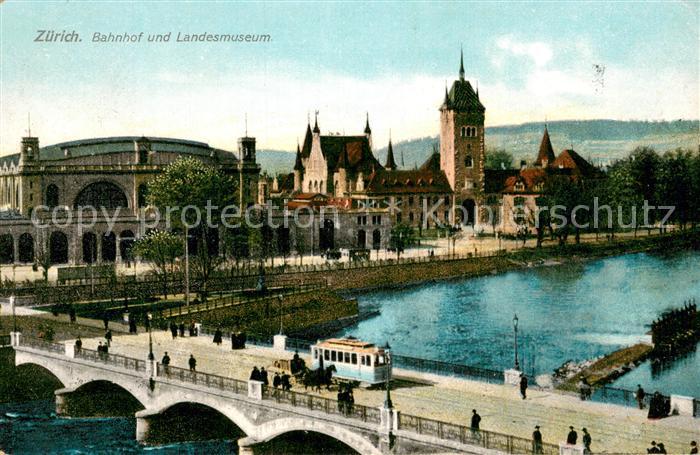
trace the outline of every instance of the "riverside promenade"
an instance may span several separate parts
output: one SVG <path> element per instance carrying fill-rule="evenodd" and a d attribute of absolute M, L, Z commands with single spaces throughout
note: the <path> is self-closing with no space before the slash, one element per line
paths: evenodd
<path fill-rule="evenodd" d="M 395 368 L 391 394 L 395 408 L 402 413 L 468 426 L 472 409 L 476 409 L 482 417 L 481 429 L 530 439 L 535 425 L 540 425 L 545 443 L 558 444 L 565 440 L 569 425 L 575 426 L 581 440 L 583 426 L 588 429 L 593 438 L 592 451 L 599 453 L 644 453 L 651 440 L 663 442 L 670 453 L 688 453 L 690 440 L 700 440 L 700 419 L 684 416 L 674 416 L 654 421 L 646 419 L 646 410 L 594 402 L 582 402 L 577 397 L 552 391 L 529 389 L 527 400 L 522 400 L 516 387 L 504 385 L 484 383 L 457 378 L 421 373 Z M 264 347 L 250 346 L 242 350 L 232 351 L 228 339 L 218 348 L 208 336 L 172 338 L 169 332 L 153 331 L 153 349 L 156 360 L 160 360 L 166 350 L 170 354 L 172 366 L 186 368 L 190 353 L 196 358 L 198 371 L 246 381 L 253 366 L 264 367 L 273 375 L 275 360 L 292 357 L 293 353 Z M 146 359 L 148 352 L 148 334 L 143 333 L 136 335 L 116 335 L 109 353 Z M 356 389 L 355 403 L 369 407 L 380 407 L 385 397 L 385 391 Z M 83 348 L 95 349 L 101 338 L 83 339 Z M 335 398 L 336 390 L 314 393 L 327 398 Z M 296 384 L 293 390 L 304 391 L 302 386 Z M 309 358 L 302 356 L 309 365 Z M 313 393 L 310 388 L 306 393 Z"/>

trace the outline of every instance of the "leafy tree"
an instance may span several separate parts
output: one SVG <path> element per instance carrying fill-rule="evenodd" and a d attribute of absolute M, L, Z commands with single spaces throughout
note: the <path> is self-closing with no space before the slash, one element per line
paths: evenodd
<path fill-rule="evenodd" d="M 223 209 L 234 204 L 237 185 L 236 180 L 225 174 L 215 167 L 208 165 L 193 157 L 183 157 L 172 163 L 148 185 L 148 202 L 159 209 L 161 214 L 170 214 L 169 218 L 170 226 L 182 231 L 185 239 L 189 238 L 190 230 L 194 230 L 197 247 L 193 270 L 200 283 L 200 296 L 205 300 L 207 291 L 207 283 L 212 273 L 221 264 L 221 259 L 212 245 L 218 242 L 218 230 L 202 227 L 209 221 L 217 227 L 220 223 Z"/>
<path fill-rule="evenodd" d="M 672 215 L 672 220 L 677 223 L 684 229 L 691 217 L 691 213 L 692 207 L 696 202 L 691 203 L 693 178 L 692 173 L 693 163 L 692 152 L 680 149 L 665 153 L 662 159 L 658 192 L 659 204 L 665 206 L 671 206 L 675 207 L 674 211 Z"/>
<path fill-rule="evenodd" d="M 37 238 L 34 258 L 35 260 L 35 268 L 42 268 L 42 275 L 44 282 L 48 282 L 48 271 L 52 264 L 51 261 L 51 255 L 47 229 L 39 229 L 37 232 Z"/>
<path fill-rule="evenodd" d="M 163 296 L 167 299 L 168 292 L 169 276 L 175 272 L 175 260 L 184 253 L 184 248 L 182 240 L 177 236 L 170 232 L 158 230 L 154 230 L 136 241 L 133 247 L 134 253 L 150 263 L 152 265 L 154 272 L 161 282 Z"/>
<path fill-rule="evenodd" d="M 635 234 L 638 226 L 638 215 L 641 214 L 643 203 L 643 196 L 639 190 L 639 186 L 635 180 L 631 171 L 631 160 L 627 159 L 616 162 L 610 169 L 608 173 L 608 178 L 606 182 L 605 194 L 606 204 L 612 208 L 612 225 L 608 227 L 611 229 L 613 237 L 616 229 L 621 228 L 634 228 Z"/>
<path fill-rule="evenodd" d="M 485 155 L 485 160 L 484 167 L 487 169 L 512 169 L 514 160 L 513 155 L 504 149 L 488 150 Z"/>

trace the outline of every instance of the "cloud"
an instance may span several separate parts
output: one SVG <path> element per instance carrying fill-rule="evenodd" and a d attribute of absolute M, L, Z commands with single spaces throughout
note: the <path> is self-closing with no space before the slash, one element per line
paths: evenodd
<path fill-rule="evenodd" d="M 496 44 L 498 48 L 517 56 L 525 56 L 531 59 L 537 67 L 544 67 L 553 57 L 553 52 L 551 46 L 543 42 L 539 41 L 528 42 L 516 41 L 510 34 L 497 39 Z"/>

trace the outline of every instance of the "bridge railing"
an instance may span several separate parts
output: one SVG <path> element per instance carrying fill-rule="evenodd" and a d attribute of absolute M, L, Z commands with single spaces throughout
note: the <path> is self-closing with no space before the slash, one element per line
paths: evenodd
<path fill-rule="evenodd" d="M 127 369 L 142 372 L 146 372 L 146 361 L 116 354 L 105 353 L 83 348 L 75 351 L 75 357 L 90 361 L 118 366 Z"/>
<path fill-rule="evenodd" d="M 26 336 L 21 336 L 19 339 L 19 345 L 25 347 L 46 351 L 57 353 L 65 355 L 65 345 L 61 343 L 57 343 L 43 339 L 39 338 L 35 338 Z"/>
<path fill-rule="evenodd" d="M 360 420 L 364 422 L 380 424 L 380 412 L 378 408 L 355 404 L 349 406 L 341 403 L 333 399 L 292 391 L 285 391 L 278 389 L 267 387 L 263 387 L 263 399 L 273 400 L 279 403 L 287 404 L 297 407 L 302 407 L 311 410 L 321 411 L 327 414 L 332 414 Z"/>
<path fill-rule="evenodd" d="M 248 385 L 246 381 L 236 379 L 212 374 L 188 370 L 188 369 L 158 363 L 157 368 L 157 376 L 204 386 L 221 390 L 232 392 L 238 394 L 248 394 Z"/>
<path fill-rule="evenodd" d="M 483 430 L 473 429 L 466 426 L 405 414 L 399 412 L 399 429 L 447 440 L 473 445 L 481 446 L 487 449 L 491 449 L 514 454 L 537 453 L 547 455 L 559 455 L 559 447 L 553 444 L 543 443 L 536 447 L 534 442 L 530 439 Z"/>

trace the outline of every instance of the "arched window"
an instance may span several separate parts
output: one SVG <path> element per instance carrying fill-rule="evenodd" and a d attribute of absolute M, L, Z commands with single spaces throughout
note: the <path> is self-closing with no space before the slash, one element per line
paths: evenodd
<path fill-rule="evenodd" d="M 103 207 L 106 209 L 115 209 L 121 207 L 128 207 L 127 199 L 123 191 L 115 185 L 109 182 L 95 182 L 82 189 L 76 198 L 74 208 L 87 207 L 93 207 L 98 210 Z"/>
<path fill-rule="evenodd" d="M 20 236 L 19 241 L 19 261 L 23 263 L 30 263 L 34 261 L 34 241 L 32 235 L 28 233 L 25 233 Z"/>
<path fill-rule="evenodd" d="M 50 234 L 50 248 L 49 246 L 51 263 L 54 264 L 60 264 L 68 262 L 68 241 L 67 237 L 64 233 L 59 231 L 56 231 Z"/>
<path fill-rule="evenodd" d="M 58 187 L 54 184 L 49 184 L 46 190 L 46 198 L 45 205 L 50 208 L 56 208 L 59 204 L 59 191 Z"/>
<path fill-rule="evenodd" d="M 471 155 L 472 154 L 467 153 L 466 157 L 465 155 L 464 163 L 466 168 L 470 168 L 473 167 L 473 159 Z"/>

